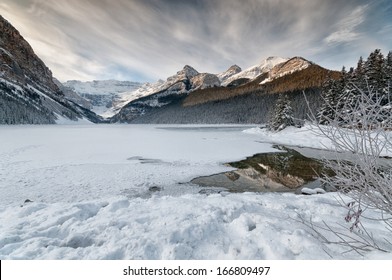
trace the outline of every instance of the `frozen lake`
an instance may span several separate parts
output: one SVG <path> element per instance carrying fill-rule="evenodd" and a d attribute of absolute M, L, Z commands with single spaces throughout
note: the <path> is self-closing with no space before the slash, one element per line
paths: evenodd
<path fill-rule="evenodd" d="M 223 163 L 242 159 L 253 154 L 273 151 L 271 142 L 318 147 L 322 139 L 312 136 L 307 129 L 288 129 L 279 134 L 243 132 L 246 127 L 224 126 L 87 125 L 54 125 L 50 126 L 0 126 L 0 259 L 330 259 L 365 258 L 369 259 L 392 258 L 390 253 L 370 251 L 363 257 L 336 244 L 326 244 L 301 223 L 301 219 L 321 225 L 325 222 L 335 230 L 342 230 L 346 209 L 340 206 L 335 193 L 307 196 L 288 193 L 200 193 L 201 187 L 188 183 L 191 179 L 229 170 Z M 388 247 L 391 233 L 375 219 L 364 221 L 368 230 L 377 238 L 377 242 Z M 379 217 L 375 211 L 368 211 L 368 217 Z M 332 240 L 335 236 L 327 230 L 324 235 Z"/>
<path fill-rule="evenodd" d="M 226 162 L 241 159 L 256 153 L 272 151 L 271 145 L 257 142 L 258 136 L 243 134 L 243 130 L 250 127 L 232 126 L 165 126 L 143 125 L 63 125 L 61 126 L 24 126 L 0 127 L 0 204 L 5 205 L 17 205 L 28 199 L 43 202 L 74 202 L 123 194 L 130 196 L 146 196 L 151 188 L 160 188 L 163 195 L 175 195 L 192 192 L 198 192 L 199 188 L 185 183 L 198 176 L 217 173 L 230 169 L 222 165 Z"/>

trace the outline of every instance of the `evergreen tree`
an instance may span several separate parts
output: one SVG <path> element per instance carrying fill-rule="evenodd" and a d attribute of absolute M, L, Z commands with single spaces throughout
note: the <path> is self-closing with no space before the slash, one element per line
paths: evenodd
<path fill-rule="evenodd" d="M 365 72 L 364 67 L 365 69 L 365 64 L 363 60 L 362 56 L 361 56 L 358 61 L 357 66 L 354 71 L 352 77 L 352 82 L 356 84 L 359 87 L 365 84 Z"/>
<path fill-rule="evenodd" d="M 273 131 L 278 131 L 282 130 L 288 126 L 294 126 L 295 124 L 293 118 L 293 112 L 290 101 L 287 95 L 281 95 L 278 99 L 275 106 L 274 114 L 271 120 L 269 125 L 269 129 Z"/>
<path fill-rule="evenodd" d="M 364 65 L 364 70 L 365 78 L 369 88 L 369 90 L 379 92 L 377 93 L 382 94 L 385 90 L 386 81 L 383 69 L 384 63 L 384 57 L 380 49 L 376 49 L 375 51 L 370 54 L 367 60 Z"/>
<path fill-rule="evenodd" d="M 392 87 L 392 53 L 390 50 L 384 62 L 384 69 L 386 81 L 386 86 L 390 88 Z"/>
<path fill-rule="evenodd" d="M 336 81 L 330 77 L 325 83 L 322 89 L 322 94 L 321 92 L 323 102 L 317 115 L 317 118 L 320 124 L 326 125 L 329 124 L 330 120 L 332 120 L 335 118 L 335 114 L 338 101 L 338 95 L 339 93 L 338 88 L 337 81 Z"/>
<path fill-rule="evenodd" d="M 364 117 L 363 114 L 371 114 L 373 109 L 379 112 L 378 116 L 372 120 L 376 123 L 386 123 L 392 122 L 392 98 L 391 94 L 392 76 L 392 54 L 390 51 L 385 59 L 379 48 L 374 51 L 370 54 L 368 60 L 364 61 L 361 56 L 356 68 L 347 73 L 344 67 L 341 72 L 341 79 L 337 81 L 328 81 L 326 85 L 322 90 L 323 103 L 317 116 L 319 124 L 330 124 L 332 120 L 340 126 L 359 127 L 363 126 L 360 120 Z M 359 106 L 364 102 L 363 98 L 373 98 L 372 102 L 379 108 L 366 108 L 370 112 L 361 111 Z"/>

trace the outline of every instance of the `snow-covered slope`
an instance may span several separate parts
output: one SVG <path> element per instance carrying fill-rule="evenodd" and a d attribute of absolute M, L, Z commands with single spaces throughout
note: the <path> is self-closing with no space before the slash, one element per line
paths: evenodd
<path fill-rule="evenodd" d="M 128 95 L 124 95 L 124 99 L 123 100 L 128 102 L 144 97 L 158 93 L 163 91 L 167 91 L 169 93 L 185 93 L 188 89 L 186 83 L 191 79 L 199 74 L 194 68 L 186 64 L 183 69 L 179 71 L 174 75 L 168 77 L 166 81 L 160 80 L 154 83 L 147 83 L 143 84 L 140 88 L 134 91 L 129 93 Z"/>
<path fill-rule="evenodd" d="M 287 58 L 283 58 L 275 56 L 271 56 L 264 60 L 259 64 L 250 67 L 236 74 L 229 77 L 223 81 L 222 80 L 222 85 L 225 86 L 238 79 L 243 79 L 243 78 L 251 80 L 255 79 L 258 76 L 269 71 L 275 66 L 288 60 Z"/>
<path fill-rule="evenodd" d="M 110 117 L 117 113 L 119 109 L 128 102 L 139 97 L 135 92 L 135 91 L 143 85 L 141 83 L 126 81 L 109 80 L 81 82 L 81 81 L 71 80 L 73 81 L 68 81 L 63 84 L 65 88 L 72 92 L 72 91 L 79 95 L 83 99 L 87 100 L 91 105 L 91 110 L 104 117 Z"/>
<path fill-rule="evenodd" d="M 217 74 L 217 76 L 223 85 L 223 82 L 224 84 L 226 80 L 232 77 L 232 76 L 237 74 L 241 72 L 243 70 L 237 65 L 232 65 L 229 69 L 221 73 Z"/>
<path fill-rule="evenodd" d="M 90 101 L 92 105 L 92 110 L 98 114 L 106 118 L 111 117 L 117 113 L 127 104 L 133 101 L 152 95 L 157 95 L 148 100 L 140 101 L 152 106 L 161 106 L 162 105 L 157 98 L 173 94 L 179 94 L 186 93 L 193 90 L 217 86 L 220 86 L 220 81 L 216 75 L 207 73 L 200 73 L 190 66 L 186 64 L 183 69 L 179 71 L 174 75 L 168 77 L 166 81 L 160 80 L 154 83 L 146 83 L 142 84 L 133 82 L 109 80 L 107 81 L 93 81 L 89 82 L 73 81 L 68 81 L 64 83 L 65 87 L 74 91 L 83 98 Z"/>
<path fill-rule="evenodd" d="M 271 81 L 280 77 L 291 74 L 295 72 L 303 70 L 309 67 L 309 66 L 313 64 L 309 61 L 301 57 L 293 57 L 285 62 L 275 65 L 268 73 L 268 78 L 267 78 L 259 84 L 263 84 Z"/>
<path fill-rule="evenodd" d="M 146 84 L 137 90 L 131 93 L 127 98 L 128 103 L 122 107 L 119 113 L 115 115 L 112 121 L 115 122 L 126 122 L 131 120 L 135 117 L 142 115 L 150 108 L 155 108 L 164 106 L 169 104 L 176 100 L 180 95 L 189 93 L 196 90 L 220 86 L 220 81 L 217 75 L 206 73 L 200 73 L 189 65 L 185 65 L 183 69 L 179 71 L 174 75 L 170 76 L 165 82 L 161 80 L 152 84 Z M 128 97 L 136 97 L 133 99 Z"/>

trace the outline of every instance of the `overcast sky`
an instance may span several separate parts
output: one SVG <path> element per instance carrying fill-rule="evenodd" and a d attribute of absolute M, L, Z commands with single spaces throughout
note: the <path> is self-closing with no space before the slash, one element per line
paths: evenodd
<path fill-rule="evenodd" d="M 166 78 L 174 74 L 187 63 L 200 72 L 219 73 L 236 64 L 244 69 L 257 63 L 269 56 L 279 56 L 283 57 L 302 56 L 324 67 L 340 70 L 342 66 L 354 66 L 361 55 L 365 58 L 376 48 L 380 48 L 385 55 L 392 47 L 392 1 L 388 0 L 362 1 L 358 0 L 170 0 L 0 0 L 0 14 L 15 26 L 52 71 L 55 77 L 63 81 L 74 79 L 82 80 L 105 79 L 113 79 L 137 81 L 153 81 Z"/>

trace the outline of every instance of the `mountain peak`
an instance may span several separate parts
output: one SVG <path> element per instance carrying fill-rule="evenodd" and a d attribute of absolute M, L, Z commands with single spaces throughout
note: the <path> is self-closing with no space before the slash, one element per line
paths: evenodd
<path fill-rule="evenodd" d="M 286 58 L 284 58 L 277 56 L 270 56 L 266 58 L 265 61 L 273 61 L 285 59 Z"/>
<path fill-rule="evenodd" d="M 221 83 L 225 83 L 226 79 L 227 80 L 234 75 L 235 75 L 241 72 L 243 70 L 237 65 L 233 65 L 230 67 L 224 72 L 217 74 L 217 76 L 219 79 Z"/>
<path fill-rule="evenodd" d="M 260 75 L 268 72 L 274 67 L 279 64 L 286 62 L 289 59 L 275 56 L 272 56 L 265 59 L 259 64 L 250 67 L 233 75 L 230 76 L 222 81 L 222 85 L 226 86 L 231 84 L 230 83 L 232 82 L 239 79 L 244 80 L 249 80 L 249 81 L 254 79 Z"/>
<path fill-rule="evenodd" d="M 239 67 L 239 66 L 235 64 L 231 66 L 226 72 L 236 72 L 238 73 L 242 71 L 241 67 Z"/>
<path fill-rule="evenodd" d="M 273 80 L 295 72 L 303 70 L 307 68 L 311 65 L 314 64 L 309 61 L 301 57 L 297 56 L 292 58 L 291 58 L 284 62 L 277 64 L 273 67 L 270 70 L 268 74 L 268 78 L 267 78 L 259 84 L 264 84 Z"/>
<path fill-rule="evenodd" d="M 305 69 L 311 65 L 313 64 L 309 61 L 301 57 L 297 56 L 290 59 L 283 63 L 277 65 L 271 69 L 270 73 L 270 77 L 282 76 L 291 73 Z"/>
<path fill-rule="evenodd" d="M 177 74 L 181 75 L 182 74 L 186 75 L 184 76 L 189 79 L 199 74 L 199 72 L 192 67 L 188 65 L 185 65 L 182 70 L 177 73 Z"/>
<path fill-rule="evenodd" d="M 276 56 L 271 56 L 267 58 L 263 60 L 262 60 L 259 66 L 262 70 L 265 70 L 262 72 L 266 72 L 270 70 L 275 66 L 279 64 L 283 63 L 289 60 L 288 58 L 284 58 Z"/>

